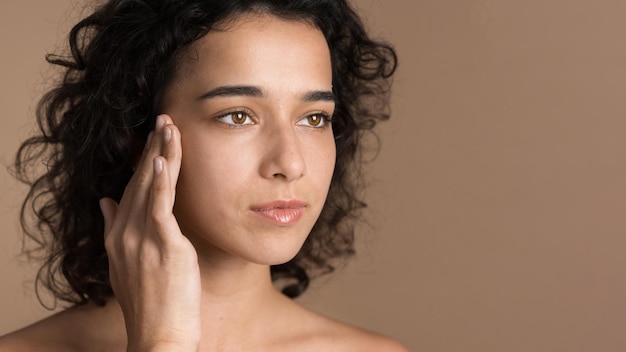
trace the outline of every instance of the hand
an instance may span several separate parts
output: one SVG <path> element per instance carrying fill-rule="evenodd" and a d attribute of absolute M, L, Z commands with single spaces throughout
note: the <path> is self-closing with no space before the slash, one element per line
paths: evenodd
<path fill-rule="evenodd" d="M 112 288 L 123 312 L 128 336 L 128 351 L 196 351 L 200 336 L 200 276 L 195 248 L 182 233 L 172 211 L 175 198 L 175 190 L 181 163 L 182 151 L 179 132 L 168 115 L 159 115 L 155 130 L 151 133 L 140 161 L 133 176 L 126 188 L 119 206 L 110 198 L 101 198 L 100 205 L 104 218 L 105 246 L 109 260 L 109 272 Z"/>

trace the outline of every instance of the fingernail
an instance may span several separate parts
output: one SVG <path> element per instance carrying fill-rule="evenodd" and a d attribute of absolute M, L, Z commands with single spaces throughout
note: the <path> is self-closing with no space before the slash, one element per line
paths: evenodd
<path fill-rule="evenodd" d="M 151 141 L 153 134 L 153 132 L 150 132 L 147 138 L 145 147 L 146 147 L 147 150 L 150 147 Z"/>
<path fill-rule="evenodd" d="M 157 158 L 155 158 L 153 163 L 154 165 L 154 170 L 156 174 L 161 174 L 161 173 L 163 170 L 163 164 L 161 159 Z"/>
<path fill-rule="evenodd" d="M 165 121 L 163 117 L 159 115 L 157 118 L 155 130 L 158 131 L 162 129 L 165 123 Z"/>
<path fill-rule="evenodd" d="M 166 126 L 164 130 L 164 143 L 166 144 L 171 140 L 172 136 L 172 131 L 170 127 L 168 126 Z"/>

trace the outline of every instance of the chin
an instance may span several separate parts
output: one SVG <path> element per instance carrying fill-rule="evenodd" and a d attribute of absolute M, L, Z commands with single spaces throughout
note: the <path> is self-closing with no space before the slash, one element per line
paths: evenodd
<path fill-rule="evenodd" d="M 302 247 L 304 240 L 295 241 L 294 239 L 287 240 L 268 241 L 264 241 L 263 245 L 252 249 L 249 253 L 243 255 L 241 256 L 251 262 L 262 265 L 276 265 L 283 264 L 293 259 L 299 252 Z"/>
<path fill-rule="evenodd" d="M 203 231 L 204 235 L 198 235 L 198 231 L 183 231 L 193 244 L 197 251 L 199 256 L 208 259 L 212 258 L 216 259 L 221 258 L 228 260 L 238 258 L 251 263 L 262 265 L 276 265 L 286 263 L 295 257 L 299 252 L 310 231 L 306 225 L 306 229 L 284 228 L 280 231 L 267 231 L 259 230 L 252 232 L 247 229 L 239 231 L 228 231 L 218 237 L 205 235 L 211 231 Z"/>

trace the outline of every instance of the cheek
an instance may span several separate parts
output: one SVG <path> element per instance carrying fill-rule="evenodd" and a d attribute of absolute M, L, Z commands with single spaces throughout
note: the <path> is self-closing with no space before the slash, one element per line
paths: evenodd
<path fill-rule="evenodd" d="M 238 224 L 241 210 L 245 205 L 247 200 L 247 191 L 253 170 L 249 153 L 241 150 L 237 144 L 220 142 L 219 138 L 210 138 L 187 133 L 187 140 L 183 140 L 183 155 L 181 171 L 177 186 L 176 202 L 174 211 L 182 230 L 192 241 L 211 238 L 215 241 L 221 241 L 219 235 L 235 231 L 233 224 Z"/>
<path fill-rule="evenodd" d="M 307 169 L 316 182 L 329 186 L 330 181 L 334 170 L 336 159 L 336 149 L 334 139 L 331 133 L 329 136 L 325 136 L 320 141 L 319 139 L 311 142 L 307 149 L 307 155 L 309 153 Z"/>
<path fill-rule="evenodd" d="M 183 143 L 183 153 L 181 173 L 179 180 L 179 189 L 190 199 L 198 199 L 203 204 L 208 198 L 215 202 L 232 201 L 236 195 L 234 191 L 239 190 L 247 183 L 253 171 L 254 163 L 253 156 L 249 149 L 235 143 L 220 143 L 219 139 L 203 138 L 191 136 L 190 140 L 196 143 Z"/>

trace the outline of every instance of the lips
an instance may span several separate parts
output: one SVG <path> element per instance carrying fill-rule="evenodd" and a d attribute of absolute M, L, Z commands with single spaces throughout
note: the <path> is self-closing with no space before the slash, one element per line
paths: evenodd
<path fill-rule="evenodd" d="M 307 205 L 303 202 L 298 200 L 278 200 L 272 202 L 255 205 L 251 207 L 252 211 L 266 220 L 278 225 L 285 226 L 291 225 L 297 223 L 302 216 Z"/>

